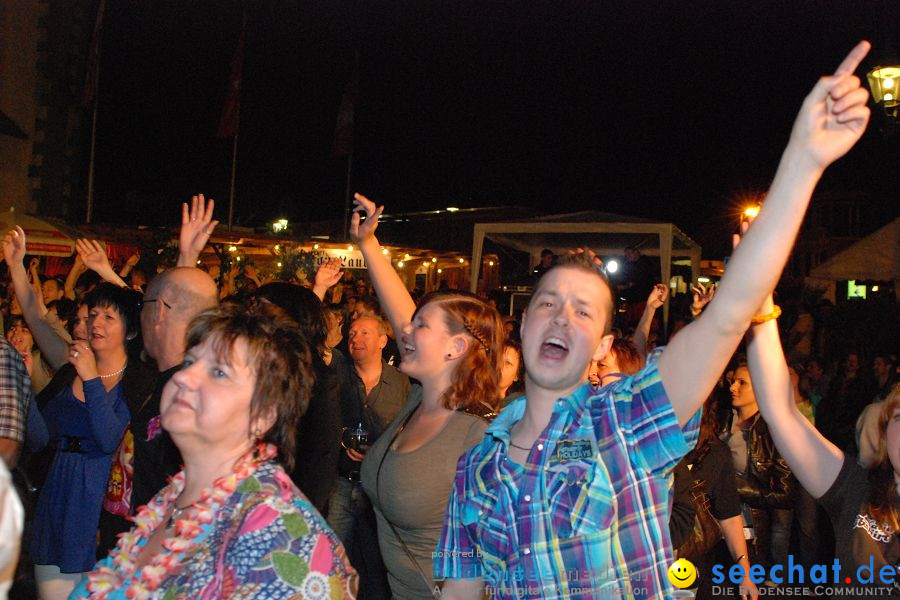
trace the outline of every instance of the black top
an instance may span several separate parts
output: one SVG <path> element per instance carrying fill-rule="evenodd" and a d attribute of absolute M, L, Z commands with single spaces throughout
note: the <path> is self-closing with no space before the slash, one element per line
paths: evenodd
<path fill-rule="evenodd" d="M 860 593 L 841 594 L 845 597 L 857 597 L 865 594 L 864 590 L 876 587 L 890 588 L 894 595 L 900 595 L 900 588 L 895 586 L 876 585 L 881 582 L 879 575 L 882 567 L 891 565 L 895 581 L 899 579 L 897 569 L 900 564 L 900 543 L 897 532 L 892 531 L 887 525 L 875 521 L 869 514 L 867 508 L 870 486 L 866 471 L 856 462 L 855 457 L 845 455 L 843 466 L 835 482 L 819 501 L 830 517 L 834 529 L 836 557 L 840 562 L 840 582 L 833 587 L 856 588 Z M 857 572 L 863 565 L 862 577 L 874 576 L 873 583 L 857 584 Z M 851 578 L 851 584 L 844 583 L 847 577 Z M 868 573 L 871 561 L 872 573 Z"/>
<path fill-rule="evenodd" d="M 333 485 L 340 447 L 334 441 L 339 439 L 341 423 L 340 390 L 335 367 L 343 361 L 338 351 L 334 351 L 332 365 L 328 366 L 317 354 L 313 359 L 313 368 L 315 375 L 315 382 L 307 410 L 297 426 L 294 470 L 289 474 L 293 481 L 320 513 L 324 514 Z"/>
<path fill-rule="evenodd" d="M 168 478 L 179 471 L 182 463 L 181 455 L 166 431 L 161 429 L 152 440 L 148 439 L 148 426 L 151 420 L 160 415 L 160 400 L 163 389 L 174 373 L 181 369 L 180 364 L 161 373 L 154 391 L 142 408 L 133 416 L 131 426 L 134 439 L 134 464 L 132 502 L 132 515 L 140 507 L 148 503 L 167 483 Z"/>
<path fill-rule="evenodd" d="M 718 521 L 740 515 L 741 511 L 740 498 L 737 491 L 733 463 L 731 454 L 727 447 L 718 440 L 714 439 L 709 443 L 710 449 L 700 462 L 694 465 L 691 472 L 693 478 L 706 481 L 710 496 L 711 504 L 710 512 Z M 690 465 L 696 455 L 696 449 L 686 456 Z"/>

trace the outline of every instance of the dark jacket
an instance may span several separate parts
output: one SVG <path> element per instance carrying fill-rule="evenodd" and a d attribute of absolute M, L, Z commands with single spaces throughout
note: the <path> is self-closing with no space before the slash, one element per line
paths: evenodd
<path fill-rule="evenodd" d="M 738 493 L 742 502 L 750 507 L 754 530 L 757 537 L 757 550 L 761 558 L 766 558 L 769 549 L 770 509 L 783 508 L 793 508 L 795 495 L 798 484 L 787 464 L 777 451 L 775 444 L 761 413 L 756 413 L 749 421 L 747 432 L 747 473 L 738 473 L 736 479 Z M 731 419 L 726 425 L 725 431 L 731 431 L 734 412 Z"/>
<path fill-rule="evenodd" d="M 789 466 L 779 454 L 768 428 L 759 412 L 750 419 L 749 433 L 747 441 L 748 451 L 747 472 L 744 477 L 738 476 L 738 491 L 742 501 L 755 509 L 784 508 L 792 508 L 794 503 L 794 494 L 796 483 Z"/>
<path fill-rule="evenodd" d="M 340 438 L 341 419 L 340 392 L 338 377 L 334 369 L 335 361 L 330 368 L 318 355 L 313 355 L 313 364 L 315 380 L 307 410 L 299 422 L 296 435 L 295 466 L 290 475 L 293 481 L 321 514 L 325 515 L 329 497 L 334 483 L 334 475 L 337 469 L 340 446 L 334 442 Z"/>

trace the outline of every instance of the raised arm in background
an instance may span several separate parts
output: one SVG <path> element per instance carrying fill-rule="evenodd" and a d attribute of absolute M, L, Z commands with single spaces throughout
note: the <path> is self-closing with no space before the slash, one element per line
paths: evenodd
<path fill-rule="evenodd" d="M 711 301 L 715 294 L 716 287 L 714 283 L 706 286 L 699 282 L 691 286 L 693 300 L 690 309 L 692 318 L 698 318 L 707 304 Z"/>
<path fill-rule="evenodd" d="M 140 253 L 134 253 L 128 258 L 118 273 L 119 277 L 123 279 L 128 276 L 132 269 L 136 266 L 140 259 Z"/>
<path fill-rule="evenodd" d="M 351 220 L 350 231 L 351 238 L 359 247 L 367 263 L 369 275 L 385 313 L 398 336 L 411 321 L 416 307 L 414 302 L 406 287 L 386 257 L 382 254 L 380 245 L 374 234 L 378 224 L 378 219 L 383 212 L 384 206 L 378 207 L 364 196 L 356 193 L 354 203 L 354 213 Z"/>
<path fill-rule="evenodd" d="M 74 301 L 77 299 L 75 287 L 79 278 L 87 269 L 81 257 L 81 255 L 76 252 L 74 261 L 65 281 L 65 297 Z"/>
<path fill-rule="evenodd" d="M 343 273 L 341 269 L 341 262 L 339 258 L 331 258 L 321 263 L 315 275 L 312 290 L 321 301 L 325 302 L 327 291 L 341 280 Z"/>
<path fill-rule="evenodd" d="M 751 325 L 748 336 L 747 353 L 748 366 L 757 403 L 778 450 L 801 484 L 815 498 L 819 498 L 828 490 L 837 478 L 844 460 L 843 453 L 816 430 L 806 417 L 800 412 L 793 397 L 793 389 L 777 326 L 777 321 L 773 319 L 764 323 Z M 774 303 L 770 294 L 759 310 L 760 315 L 770 314 L 774 309 Z"/>
<path fill-rule="evenodd" d="M 23 316 L 44 359 L 53 369 L 57 369 L 67 362 L 70 338 L 63 337 L 45 318 L 47 310 L 36 294 L 33 287 L 29 284 L 23 261 L 27 251 L 25 234 L 21 227 L 16 227 L 5 235 L 2 242 L 4 257 L 8 267 L 16 295 L 23 312 Z"/>
<path fill-rule="evenodd" d="M 661 282 L 654 286 L 649 295 L 642 315 L 632 336 L 632 340 L 639 355 L 646 356 L 647 352 L 647 347 L 652 325 L 653 319 L 657 310 L 664 304 L 669 294 L 669 288 Z"/>
<path fill-rule="evenodd" d="M 105 281 L 121 287 L 127 287 L 126 282 L 116 274 L 110 263 L 108 258 L 105 244 L 96 240 L 78 239 L 76 242 L 76 248 L 84 264 L 90 269 L 94 271 Z"/>
<path fill-rule="evenodd" d="M 196 267 L 200 255 L 219 221 L 213 220 L 213 216 L 215 204 L 213 199 L 206 201 L 202 193 L 197 196 L 192 196 L 190 208 L 186 202 L 182 204 L 182 223 L 179 238 L 179 253 L 176 266 Z"/>
<path fill-rule="evenodd" d="M 859 43 L 842 62 L 833 76 L 821 77 L 804 101 L 765 202 L 754 225 L 733 255 L 716 295 L 700 318 L 691 323 L 672 339 L 660 359 L 659 366 L 661 377 L 680 423 L 685 424 L 701 406 L 740 341 L 751 319 L 777 283 L 806 212 L 813 191 L 825 168 L 850 150 L 863 133 L 869 118 L 868 94 L 853 73 L 870 48 L 869 42 Z M 694 348 L 704 348 L 702 353 L 694 352 Z"/>

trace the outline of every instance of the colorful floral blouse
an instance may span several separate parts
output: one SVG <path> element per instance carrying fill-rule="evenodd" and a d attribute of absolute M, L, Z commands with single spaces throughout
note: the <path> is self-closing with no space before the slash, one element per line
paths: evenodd
<path fill-rule="evenodd" d="M 217 481 L 174 526 L 174 535 L 163 541 L 163 550 L 136 572 L 135 561 L 152 533 L 168 519 L 174 503 L 184 486 L 184 471 L 180 472 L 150 503 L 139 510 L 133 529 L 121 537 L 117 546 L 79 585 L 69 598 L 124 599 L 156 598 L 165 600 L 229 598 L 304 599 L 355 599 L 358 579 L 339 540 L 274 459 L 277 449 L 270 445 L 261 445 L 240 461 L 232 474 Z"/>

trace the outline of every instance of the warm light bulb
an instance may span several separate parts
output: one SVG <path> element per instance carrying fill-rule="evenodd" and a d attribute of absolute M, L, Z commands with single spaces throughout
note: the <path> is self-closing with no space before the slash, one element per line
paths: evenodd
<path fill-rule="evenodd" d="M 759 213 L 759 206 L 752 206 L 746 208 L 743 213 L 746 217 L 753 218 L 757 217 Z"/>
<path fill-rule="evenodd" d="M 439 274 L 442 273 L 442 269 L 440 267 L 437 271 Z"/>
<path fill-rule="evenodd" d="M 464 263 L 464 259 L 463 258 L 459 258 L 459 263 L 463 264 Z"/>
<path fill-rule="evenodd" d="M 883 97 L 885 101 L 891 101 L 894 99 L 894 95 L 890 93 L 885 93 Z"/>
<path fill-rule="evenodd" d="M 387 255 L 389 252 L 387 248 L 383 248 L 382 250 L 382 254 L 385 255 Z"/>
<path fill-rule="evenodd" d="M 313 247 L 314 250 L 318 250 L 319 248 L 319 244 L 314 244 Z"/>
<path fill-rule="evenodd" d="M 432 257 L 431 260 L 432 263 L 436 263 L 437 262 L 437 258 L 436 257 Z"/>
<path fill-rule="evenodd" d="M 883 87 L 886 88 L 893 88 L 894 84 L 894 80 L 891 78 L 887 78 L 883 80 Z"/>
<path fill-rule="evenodd" d="M 278 262 L 277 265 L 278 267 L 282 267 L 282 262 Z"/>
<path fill-rule="evenodd" d="M 610 260 L 606 265 L 606 271 L 609 273 L 613 273 L 617 272 L 619 266 L 616 260 Z"/>
<path fill-rule="evenodd" d="M 494 261 L 489 261 L 489 266 L 493 267 L 494 265 Z"/>
<path fill-rule="evenodd" d="M 235 245 L 231 245 L 228 247 L 228 251 L 231 252 L 235 252 L 237 251 L 237 247 Z"/>
<path fill-rule="evenodd" d="M 348 245 L 347 248 L 348 251 L 353 251 L 354 248 L 353 245 Z"/>

